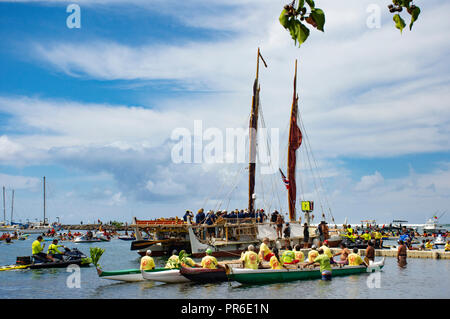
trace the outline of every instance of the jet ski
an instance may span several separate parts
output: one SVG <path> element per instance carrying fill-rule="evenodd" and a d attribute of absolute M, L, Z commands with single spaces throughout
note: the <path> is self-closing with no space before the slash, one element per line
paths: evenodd
<path fill-rule="evenodd" d="M 88 267 L 91 261 L 82 252 L 75 248 L 72 249 L 66 248 L 64 254 L 60 256 L 60 260 L 54 256 L 55 261 L 54 262 L 50 260 L 39 257 L 35 255 L 31 256 L 21 256 L 17 257 L 16 262 L 16 266 L 27 266 L 23 268 L 35 269 L 48 268 L 64 268 L 70 265 L 77 265 L 81 267 Z"/>

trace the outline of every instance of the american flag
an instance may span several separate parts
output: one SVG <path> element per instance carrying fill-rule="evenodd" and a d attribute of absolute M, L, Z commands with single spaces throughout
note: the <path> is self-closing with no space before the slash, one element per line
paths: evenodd
<path fill-rule="evenodd" d="M 286 177 L 281 170 L 282 169 L 279 169 L 282 179 L 286 187 L 286 189 L 289 189 L 290 183 L 288 179 Z"/>

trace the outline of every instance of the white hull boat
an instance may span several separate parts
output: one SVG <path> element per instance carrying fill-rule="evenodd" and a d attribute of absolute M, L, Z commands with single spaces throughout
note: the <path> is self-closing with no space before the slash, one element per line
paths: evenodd
<path fill-rule="evenodd" d="M 190 282 L 190 280 L 183 276 L 181 274 L 179 269 L 167 269 L 169 270 L 151 271 L 141 271 L 142 275 L 142 277 L 146 280 L 156 281 L 168 283 L 183 283 Z"/>

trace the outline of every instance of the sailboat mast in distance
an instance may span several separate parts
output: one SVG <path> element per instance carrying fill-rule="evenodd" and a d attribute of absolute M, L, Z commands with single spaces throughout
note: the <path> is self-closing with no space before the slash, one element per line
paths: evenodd
<path fill-rule="evenodd" d="M 289 134 L 288 151 L 287 164 L 288 168 L 287 171 L 289 183 L 288 194 L 289 213 L 289 217 L 291 221 L 296 221 L 296 210 L 295 206 L 296 200 L 296 182 L 295 178 L 296 172 L 296 151 L 300 146 L 302 142 L 302 134 L 299 128 L 297 123 L 298 113 L 298 98 L 296 90 L 297 70 L 297 59 L 295 63 L 294 88 L 293 99 L 291 111 L 290 124 Z"/>
<path fill-rule="evenodd" d="M 12 225 L 13 220 L 13 216 L 14 202 L 14 190 L 12 190 L 12 194 L 11 209 L 11 217 L 10 224 Z"/>
<path fill-rule="evenodd" d="M 44 214 L 43 225 L 45 225 L 46 215 L 46 196 L 45 179 L 45 175 L 43 178 L 43 202 L 44 206 L 43 204 Z"/>
<path fill-rule="evenodd" d="M 5 186 L 3 186 L 3 204 L 4 218 L 4 222 L 6 222 L 6 201 Z"/>

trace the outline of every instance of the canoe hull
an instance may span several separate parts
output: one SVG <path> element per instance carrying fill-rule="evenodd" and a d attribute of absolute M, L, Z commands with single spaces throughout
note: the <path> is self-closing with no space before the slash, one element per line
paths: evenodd
<path fill-rule="evenodd" d="M 278 270 L 268 269 L 256 269 L 258 270 L 247 269 L 231 268 L 228 277 L 232 280 L 234 280 L 244 284 L 263 284 L 285 282 L 300 280 L 305 280 L 320 279 L 323 278 L 319 269 L 282 269 Z M 341 268 L 334 268 L 332 271 L 332 277 L 344 276 L 378 271 L 384 266 L 384 258 L 383 262 L 375 263 L 366 268 L 365 266 L 345 266 Z"/>
<path fill-rule="evenodd" d="M 215 269 L 193 268 L 188 268 L 182 267 L 180 271 L 181 275 L 185 277 L 191 281 L 199 283 L 208 283 L 221 282 L 228 281 L 228 277 L 227 277 L 225 269 Z"/>
<path fill-rule="evenodd" d="M 103 279 L 128 282 L 135 282 L 144 281 L 144 278 L 142 277 L 141 270 L 139 269 L 125 269 L 127 270 L 109 271 L 99 271 L 99 277 Z"/>
<path fill-rule="evenodd" d="M 184 283 L 189 282 L 191 281 L 187 278 L 181 275 L 179 269 L 163 269 L 165 270 L 155 271 L 143 271 L 141 272 L 144 279 L 147 280 L 163 282 L 168 283 Z"/>

